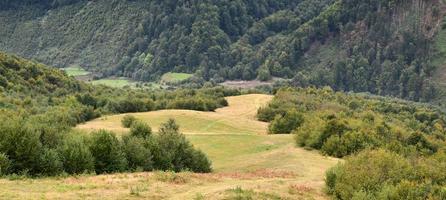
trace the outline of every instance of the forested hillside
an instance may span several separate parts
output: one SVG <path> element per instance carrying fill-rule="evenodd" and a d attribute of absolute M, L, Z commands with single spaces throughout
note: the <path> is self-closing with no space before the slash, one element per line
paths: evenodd
<path fill-rule="evenodd" d="M 56 66 L 80 65 L 92 71 L 100 72 L 106 75 L 126 76 L 138 80 L 153 80 L 170 71 L 192 73 L 204 79 L 218 82 L 228 79 L 253 79 L 268 80 L 274 77 L 290 78 L 296 86 L 330 86 L 336 90 L 355 91 L 366 91 L 381 95 L 390 95 L 417 101 L 429 101 L 439 96 L 439 90 L 432 76 L 443 63 L 431 63 L 437 52 L 434 38 L 442 27 L 444 11 L 443 3 L 438 0 L 269 0 L 256 1 L 248 0 L 225 1 L 215 0 L 193 1 L 97 0 L 29 1 L 3 1 L 0 5 L 0 23 L 4 28 L 0 30 L 0 49 Z"/>

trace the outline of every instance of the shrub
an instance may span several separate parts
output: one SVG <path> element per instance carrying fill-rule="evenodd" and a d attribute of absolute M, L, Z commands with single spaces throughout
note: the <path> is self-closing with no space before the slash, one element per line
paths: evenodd
<path fill-rule="evenodd" d="M 149 138 L 152 133 L 151 127 L 146 123 L 137 121 L 133 123 L 130 129 L 130 133 L 132 136 L 139 137 L 146 139 Z"/>
<path fill-rule="evenodd" d="M 199 150 L 195 150 L 193 154 L 193 163 L 191 169 L 192 171 L 197 172 L 207 173 L 212 171 L 211 164 L 211 162 L 203 152 Z"/>
<path fill-rule="evenodd" d="M 334 117 L 329 119 L 324 128 L 318 137 L 318 138 L 315 144 L 314 143 L 314 148 L 319 149 L 321 149 L 324 144 L 331 136 L 335 135 L 341 137 L 346 131 L 350 130 L 346 121 L 340 120 Z"/>
<path fill-rule="evenodd" d="M 351 199 L 355 196 L 357 192 L 365 191 L 369 194 L 374 195 L 381 191 L 386 184 L 393 184 L 398 183 L 407 178 L 411 177 L 412 170 L 411 165 L 407 160 L 397 154 L 382 150 L 366 150 L 353 157 L 349 158 L 345 163 L 334 168 L 328 171 L 326 175 L 326 181 L 327 189 L 332 195 L 338 199 Z"/>
<path fill-rule="evenodd" d="M 206 173 L 211 171 L 211 163 L 207 158 L 202 152 L 195 149 L 185 137 L 184 135 L 179 132 L 179 127 L 173 119 L 169 119 L 166 123 L 162 124 L 160 128 L 159 135 L 157 138 L 157 143 L 152 143 L 151 147 L 154 153 L 154 158 L 156 165 L 156 169 L 167 170 L 172 170 L 177 172 L 185 170 L 191 170 L 195 172 L 202 172 Z"/>
<path fill-rule="evenodd" d="M 431 154 L 437 151 L 437 148 L 429 142 L 423 134 L 419 132 L 413 132 L 407 139 L 406 143 L 409 145 L 414 146 L 419 152 Z"/>
<path fill-rule="evenodd" d="M 32 174 L 38 174 L 40 169 L 39 164 L 40 154 L 42 150 L 42 146 L 39 140 L 39 135 L 29 131 L 24 128 L 20 128 L 10 135 L 9 140 L 5 143 L 8 143 L 8 151 L 5 151 L 9 157 L 10 160 L 13 161 L 11 167 L 11 173 L 17 173 L 28 172 Z"/>
<path fill-rule="evenodd" d="M 59 174 L 63 171 L 63 164 L 59 155 L 57 151 L 53 149 L 49 149 L 45 148 L 42 152 L 40 159 L 39 166 L 41 170 L 40 171 L 41 175 L 53 176 Z"/>
<path fill-rule="evenodd" d="M 120 172 L 125 170 L 127 166 L 127 161 L 126 159 L 120 143 L 116 137 L 113 133 L 106 131 L 102 130 L 91 134 L 93 134 L 92 141 L 90 148 L 92 154 L 95 160 L 95 171 L 98 173 L 103 173 Z"/>
<path fill-rule="evenodd" d="M 269 107 L 262 107 L 258 109 L 257 114 L 257 119 L 260 121 L 269 122 L 273 120 L 276 115 L 275 110 Z"/>
<path fill-rule="evenodd" d="M 132 136 L 127 136 L 123 137 L 123 148 L 128 164 L 129 169 L 134 171 L 140 169 L 144 171 L 148 171 L 153 169 L 152 155 L 149 149 L 145 147 L 144 142 L 145 141 L 141 138 L 136 137 Z"/>
<path fill-rule="evenodd" d="M 11 162 L 6 154 L 2 153 L 0 153 L 0 176 L 3 175 L 4 175 L 8 174 L 11 164 Z"/>
<path fill-rule="evenodd" d="M 292 132 L 295 129 L 301 126 L 304 121 L 303 115 L 299 114 L 296 110 L 292 110 L 288 112 L 283 116 L 279 115 L 276 116 L 269 126 L 269 132 L 272 134 L 288 134 Z"/>
<path fill-rule="evenodd" d="M 130 115 L 125 115 L 121 121 L 123 127 L 126 128 L 130 128 L 137 120 L 134 116 Z"/>
<path fill-rule="evenodd" d="M 333 135 L 329 137 L 322 147 L 321 150 L 324 154 L 340 158 L 360 151 L 368 147 L 372 147 L 376 142 L 370 138 L 371 133 L 365 133 L 357 131 L 350 131 L 341 136 L 337 135 Z"/>
<path fill-rule="evenodd" d="M 63 143 L 59 149 L 60 155 L 61 155 L 65 172 L 72 174 L 76 174 L 93 171 L 94 169 L 94 159 L 86 142 L 84 138 L 80 136 L 70 136 L 65 138 Z"/>

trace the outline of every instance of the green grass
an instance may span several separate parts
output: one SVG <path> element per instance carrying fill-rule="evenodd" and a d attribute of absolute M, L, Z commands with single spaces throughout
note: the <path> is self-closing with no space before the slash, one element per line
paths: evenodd
<path fill-rule="evenodd" d="M 161 82 L 164 83 L 174 83 L 178 82 L 183 81 L 192 77 L 193 76 L 192 74 L 182 73 L 169 73 L 171 72 L 164 74 L 161 78 Z"/>
<path fill-rule="evenodd" d="M 156 132 L 161 124 L 171 118 L 175 119 L 180 126 L 180 129 L 193 144 L 207 154 L 213 163 L 213 167 L 216 172 L 245 172 L 254 170 L 279 168 L 279 169 L 295 171 L 305 171 L 306 166 L 300 166 L 301 162 L 310 163 L 318 161 L 312 165 L 323 167 L 333 161 L 324 159 L 316 152 L 309 152 L 294 147 L 293 135 L 266 135 L 268 123 L 256 121 L 254 116 L 258 108 L 265 104 L 272 98 L 267 95 L 253 94 L 227 98 L 229 106 L 224 108 L 218 109 L 214 112 L 205 112 L 185 110 L 166 110 L 129 114 L 140 120 L 148 123 Z M 106 129 L 122 134 L 128 132 L 128 129 L 122 127 L 121 122 L 122 118 L 128 114 L 105 116 L 78 126 L 77 129 L 89 132 L 97 130 Z"/>
<path fill-rule="evenodd" d="M 130 86 L 134 86 L 135 84 L 135 82 L 133 82 L 126 78 L 120 77 L 122 78 L 108 78 L 96 80 L 91 82 L 92 84 L 97 85 L 104 85 L 112 87 L 119 87 Z"/>
<path fill-rule="evenodd" d="M 91 83 L 94 85 L 105 85 L 111 87 L 120 88 L 128 86 L 129 87 L 136 88 L 138 83 L 142 88 L 155 89 L 160 89 L 163 87 L 159 84 L 154 82 L 140 82 L 134 81 L 124 77 L 120 77 L 118 78 L 106 78 L 92 81 Z"/>
<path fill-rule="evenodd" d="M 63 72 L 64 70 L 68 76 L 83 76 L 91 74 L 89 73 L 91 72 L 87 71 L 79 66 L 70 66 L 72 67 L 62 68 Z"/>
<path fill-rule="evenodd" d="M 317 151 L 309 151 L 295 147 L 293 135 L 266 135 L 267 124 L 255 120 L 255 114 L 258 108 L 265 105 L 272 97 L 268 95 L 253 94 L 234 97 L 228 97 L 229 106 L 212 112 L 203 112 L 183 110 L 168 110 L 131 114 L 139 119 L 148 122 L 156 131 L 160 124 L 171 117 L 176 119 L 182 131 L 193 145 L 207 154 L 212 162 L 214 172 L 207 174 L 160 172 L 132 173 L 105 175 L 83 175 L 76 177 L 68 177 L 33 179 L 0 179 L 0 198 L 13 199 L 169 199 L 308 199 L 326 199 L 323 189 L 325 171 L 340 161 L 336 159 L 322 156 Z M 121 126 L 121 120 L 124 115 L 113 115 L 100 118 L 78 126 L 76 129 L 88 132 L 92 130 L 106 129 L 122 133 L 129 131 Z"/>
<path fill-rule="evenodd" d="M 218 134 L 220 135 L 212 134 L 207 135 L 187 135 L 187 138 L 198 148 L 205 152 L 213 162 L 214 170 L 217 172 L 227 172 L 236 171 L 245 172 L 268 168 L 274 168 L 283 164 L 278 159 L 269 159 L 261 160 L 257 158 L 255 162 L 251 162 L 253 158 L 265 156 L 265 154 L 276 151 L 280 152 L 285 150 L 287 146 L 292 146 L 293 140 L 291 135 L 246 135 Z M 279 155 L 277 158 L 281 158 Z"/>

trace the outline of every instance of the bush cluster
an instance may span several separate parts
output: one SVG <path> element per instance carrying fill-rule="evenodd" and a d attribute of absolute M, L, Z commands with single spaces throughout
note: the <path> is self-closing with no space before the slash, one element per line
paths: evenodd
<path fill-rule="evenodd" d="M 326 178 L 327 192 L 337 199 L 347 200 L 348 199 L 406 199 L 410 200 L 423 199 L 446 199 L 446 174 L 444 173 L 446 169 L 446 154 L 440 153 L 428 158 L 407 158 L 392 152 L 385 150 L 366 150 L 354 157 L 348 158 L 346 162 L 331 169 L 326 173 Z"/>
<path fill-rule="evenodd" d="M 261 120 L 271 122 L 269 128 L 270 133 L 293 133 L 298 146 L 306 147 L 321 150 L 324 154 L 337 157 L 342 157 L 356 153 L 368 148 L 384 148 L 405 155 L 415 154 L 430 155 L 438 151 L 440 147 L 446 144 L 445 121 L 444 114 L 438 109 L 424 105 L 406 101 L 361 94 L 357 95 L 334 92 L 329 88 L 319 89 L 311 88 L 303 89 L 283 88 L 278 90 L 272 102 L 267 106 L 259 109 L 257 117 Z"/>
<path fill-rule="evenodd" d="M 126 128 L 130 128 L 137 120 L 134 116 L 130 115 L 126 115 L 126 117 L 125 115 L 121 121 L 123 127 Z"/>
<path fill-rule="evenodd" d="M 276 134 L 288 134 L 292 132 L 296 128 L 300 127 L 304 120 L 302 115 L 300 114 L 295 110 L 290 110 L 292 111 L 288 111 L 283 115 L 276 115 L 276 116 L 269 126 L 269 133 Z"/>
<path fill-rule="evenodd" d="M 119 138 L 112 132 L 102 130 L 86 135 L 68 130 L 63 133 L 59 132 L 40 132 L 27 121 L 18 117 L 7 119 L 3 116 L 4 123 L 0 123 L 0 164 L 0 175 L 17 174 L 23 174 L 35 176 L 54 176 L 65 172 L 69 174 L 92 173 L 107 173 L 131 171 L 169 170 L 177 172 L 187 170 L 195 172 L 211 172 L 211 163 L 201 151 L 195 149 L 179 131 L 178 125 L 172 119 L 162 125 L 158 134 L 152 134 L 151 128 L 145 123 L 138 121 L 132 124 L 130 133 Z M 51 129 L 44 130 L 51 131 Z"/>
<path fill-rule="evenodd" d="M 272 102 L 266 107 L 259 109 L 258 118 L 262 120 L 271 122 L 270 131 L 289 124 L 298 146 L 320 150 L 324 154 L 337 157 L 346 157 L 346 161 L 334 167 L 326 172 L 326 180 L 327 192 L 335 199 L 345 200 L 352 199 L 446 199 L 446 179 L 445 175 L 446 167 L 445 145 L 446 147 L 445 113 L 434 107 L 395 99 L 373 96 L 366 94 L 348 94 L 335 92 L 328 88 L 320 89 L 311 88 L 303 89 L 283 88 L 278 90 Z M 302 123 L 287 123 L 294 120 L 285 120 L 291 111 L 302 115 Z"/>

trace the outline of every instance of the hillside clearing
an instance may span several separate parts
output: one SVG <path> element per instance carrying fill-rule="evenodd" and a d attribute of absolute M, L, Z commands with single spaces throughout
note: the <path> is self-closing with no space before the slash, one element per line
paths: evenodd
<path fill-rule="evenodd" d="M 87 71 L 79 66 L 69 66 L 71 67 L 64 68 L 61 70 L 65 71 L 68 76 L 85 76 L 91 74 L 89 71 Z"/>
<path fill-rule="evenodd" d="M 91 82 L 92 84 L 97 85 L 104 85 L 112 87 L 120 87 L 129 86 L 133 86 L 135 83 L 126 78 L 121 77 L 119 78 L 109 78 L 96 80 Z"/>
<path fill-rule="evenodd" d="M 170 72 L 165 74 L 161 77 L 161 83 L 175 83 L 183 81 L 192 77 L 193 76 L 192 74 L 182 73 L 174 73 Z"/>
<path fill-rule="evenodd" d="M 204 174 L 159 172 L 133 173 L 94 176 L 88 175 L 77 177 L 12 180 L 1 179 L 0 198 L 15 199 L 32 199 L 36 198 L 49 199 L 179 199 L 236 199 L 242 196 L 248 196 L 257 199 L 327 199 L 323 191 L 325 170 L 339 162 L 339 159 L 325 157 L 314 151 L 309 151 L 295 147 L 292 135 L 266 135 L 267 124 L 255 120 L 256 110 L 271 100 L 273 96 L 256 94 L 226 98 L 230 106 L 211 112 L 202 112 L 182 110 L 167 110 L 152 112 L 131 114 L 136 117 L 148 122 L 155 131 L 161 123 L 171 117 L 176 119 L 182 131 L 193 144 L 205 152 L 213 162 L 214 173 Z M 120 119 L 125 115 L 115 115 L 101 118 L 78 126 L 77 129 L 85 131 L 104 129 L 125 133 L 127 130 L 121 127 Z"/>
<path fill-rule="evenodd" d="M 232 97 L 228 97 L 227 99 L 230 106 L 224 108 L 218 109 L 214 112 L 205 112 L 186 110 L 165 110 L 141 113 L 133 113 L 109 116 L 105 116 L 87 123 L 78 126 L 77 129 L 90 131 L 95 130 L 105 129 L 118 132 L 119 133 L 127 132 L 129 130 L 122 127 L 121 120 L 125 115 L 132 115 L 143 121 L 148 123 L 154 130 L 157 130 L 160 124 L 171 118 L 175 119 L 181 127 L 181 131 L 186 134 L 249 134 L 266 135 L 267 123 L 256 121 L 255 116 L 258 108 L 272 99 L 272 96 L 255 94 L 253 95 L 248 95 Z"/>

